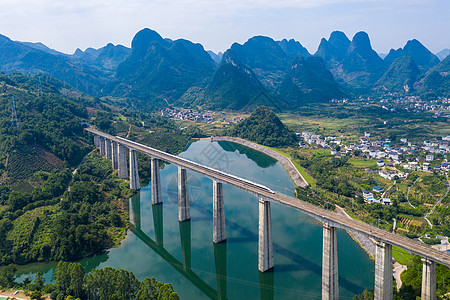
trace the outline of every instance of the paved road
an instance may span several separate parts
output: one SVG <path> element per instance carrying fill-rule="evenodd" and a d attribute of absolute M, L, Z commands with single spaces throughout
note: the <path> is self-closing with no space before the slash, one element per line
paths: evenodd
<path fill-rule="evenodd" d="M 402 285 L 401 276 L 400 278 L 401 273 L 407 269 L 407 266 L 399 264 L 397 261 L 394 265 L 393 274 L 394 277 L 397 283 L 397 290 L 399 290 Z"/>
<path fill-rule="evenodd" d="M 446 253 L 440 252 L 426 245 L 421 244 L 416 241 L 410 239 L 372 226 L 356 220 L 349 219 L 334 212 L 329 211 L 317 206 L 283 194 L 277 193 L 264 186 L 212 168 L 169 154 L 135 142 L 118 137 L 112 136 L 90 128 L 86 128 L 87 131 L 119 143 L 129 148 L 134 149 L 148 155 L 171 163 L 177 166 L 201 173 L 207 177 L 214 180 L 232 185 L 245 190 L 267 201 L 278 203 L 288 206 L 303 212 L 311 216 L 321 222 L 327 223 L 332 226 L 346 230 L 353 230 L 369 236 L 379 241 L 394 245 L 413 253 L 440 263 L 450 266 L 450 254 Z"/>

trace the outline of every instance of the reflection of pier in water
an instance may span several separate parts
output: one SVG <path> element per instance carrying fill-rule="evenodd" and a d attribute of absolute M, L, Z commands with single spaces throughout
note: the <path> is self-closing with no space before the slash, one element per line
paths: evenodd
<path fill-rule="evenodd" d="M 227 266 L 226 253 L 227 247 L 226 243 L 214 243 L 214 257 L 216 273 L 217 287 L 217 291 L 209 285 L 191 270 L 191 221 L 179 222 L 182 256 L 182 263 L 178 260 L 163 247 L 163 203 L 152 205 L 152 209 L 155 234 L 155 241 L 141 230 L 140 200 L 139 197 L 135 197 L 130 200 L 130 221 L 135 226 L 131 231 L 143 242 L 193 284 L 207 296 L 212 299 L 226 299 L 227 279 Z"/>

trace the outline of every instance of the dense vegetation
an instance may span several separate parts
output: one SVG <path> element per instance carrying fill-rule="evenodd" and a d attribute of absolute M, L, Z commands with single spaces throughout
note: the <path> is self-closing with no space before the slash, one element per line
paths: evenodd
<path fill-rule="evenodd" d="M 0 76 L 0 108 L 0 142 L 0 226 L 0 264 L 5 265 L 11 263 L 22 264 L 38 261 L 63 260 L 76 260 L 99 252 L 118 244 L 124 236 L 127 225 L 127 215 L 123 200 L 131 195 L 126 182 L 117 178 L 109 161 L 102 158 L 95 152 L 85 156 L 93 147 L 90 138 L 83 129 L 82 123 L 88 120 L 100 129 L 111 134 L 125 136 L 171 153 L 178 153 L 185 148 L 191 136 L 201 135 L 201 131 L 191 128 L 183 134 L 174 122 L 146 112 L 137 112 L 132 109 L 119 109 L 112 100 L 102 101 L 81 95 L 64 88 L 62 83 L 48 76 L 40 75 L 29 77 L 18 74 Z M 141 178 L 145 181 L 150 180 L 150 157 L 141 154 L 138 159 Z M 17 100 L 18 129 L 10 123 L 12 96 Z M 76 174 L 72 174 L 73 168 L 82 161 L 85 157 Z"/>
<path fill-rule="evenodd" d="M 422 284 L 422 273 L 423 263 L 419 256 L 415 256 L 409 264 L 407 269 L 401 275 L 402 285 L 398 292 L 394 287 L 394 300 L 415 300 L 419 298 L 421 294 Z M 445 266 L 437 264 L 436 267 L 436 286 L 437 296 L 441 297 L 450 292 L 450 285 L 447 283 L 450 278 L 450 269 Z M 362 294 L 354 296 L 353 300 L 372 300 L 374 296 L 374 290 L 365 290 Z"/>
<path fill-rule="evenodd" d="M 294 158 L 298 160 L 301 166 L 309 170 L 315 179 L 318 186 L 331 192 L 350 197 L 354 195 L 355 190 L 349 182 L 349 178 L 343 174 L 339 172 L 339 168 L 349 165 L 348 162 L 348 157 L 336 158 L 335 157 L 319 156 L 308 158 L 300 156 L 295 153 Z"/>
<path fill-rule="evenodd" d="M 205 100 L 204 104 L 207 108 L 214 109 L 227 109 L 240 110 L 249 105 L 256 105 L 259 101 L 258 96 L 262 94 L 267 96 L 268 94 L 265 89 L 252 71 L 238 60 L 233 53 L 232 50 L 228 50 L 224 55 L 223 62 L 216 71 L 204 94 Z"/>
<path fill-rule="evenodd" d="M 83 131 L 81 122 L 87 118 L 87 112 L 84 106 L 88 104 L 90 100 L 81 98 L 76 101 L 63 96 L 58 90 L 62 84 L 50 78 L 48 83 L 39 85 L 37 77 L 33 78 L 17 74 L 8 76 L 0 75 L 0 122 L 0 173 L 4 173 L 3 177 L 7 184 L 21 184 L 25 189 L 28 182 L 24 182 L 34 171 L 41 170 L 50 171 L 54 169 L 61 169 L 65 166 L 75 166 L 90 149 L 86 145 L 87 137 Z M 16 101 L 16 109 L 20 128 L 11 125 L 11 113 L 13 96 Z"/>
<path fill-rule="evenodd" d="M 330 71 L 326 67 L 322 59 L 318 57 L 308 57 L 306 59 L 299 55 L 294 61 L 291 68 L 284 79 L 277 91 L 278 95 L 288 102 L 288 106 L 293 108 L 315 102 L 329 102 L 332 98 L 339 99 L 348 96 L 348 93 L 344 92 L 342 88 L 336 83 Z"/>
<path fill-rule="evenodd" d="M 108 300 L 112 299 L 123 300 L 150 300 L 154 299 L 163 300 L 174 300 L 179 299 L 178 294 L 174 292 L 171 285 L 159 282 L 153 278 L 146 277 L 143 281 L 139 281 L 132 272 L 110 268 L 99 269 L 86 273 L 80 263 L 69 263 L 60 261 L 56 268 L 53 276 L 55 283 L 46 285 L 41 273 L 36 274 L 33 284 L 27 277 L 23 283 L 19 283 L 15 281 L 14 268 L 11 264 L 0 273 L 0 288 L 21 288 L 30 291 L 32 299 L 40 299 L 43 294 L 50 294 L 50 298 L 56 300 L 71 299 L 88 300 Z"/>
<path fill-rule="evenodd" d="M 242 122 L 233 127 L 228 133 L 228 135 L 243 138 L 266 146 L 275 147 L 286 147 L 291 146 L 295 147 L 297 145 L 298 139 L 295 133 L 283 124 L 277 116 L 268 108 L 264 106 L 260 106 L 252 112 L 250 116 Z"/>
<path fill-rule="evenodd" d="M 70 187 L 70 191 L 64 191 L 71 178 L 70 173 L 58 174 L 41 173 L 46 178 L 45 185 L 29 194 L 12 191 L 8 199 L 8 209 L 0 214 L 0 237 L 2 241 L 0 248 L 1 264 L 17 263 L 22 264 L 37 261 L 64 260 L 74 260 L 89 256 L 112 246 L 126 233 L 122 227 L 126 226 L 126 216 L 119 215 L 123 209 L 121 199 L 126 193 L 130 193 L 127 187 L 114 175 L 109 162 L 92 153 L 87 158 L 74 177 Z"/>

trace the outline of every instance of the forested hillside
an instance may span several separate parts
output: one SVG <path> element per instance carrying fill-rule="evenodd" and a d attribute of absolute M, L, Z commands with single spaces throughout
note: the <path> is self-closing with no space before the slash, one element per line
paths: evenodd
<path fill-rule="evenodd" d="M 242 122 L 236 125 L 229 131 L 228 135 L 243 138 L 264 145 L 272 147 L 281 147 L 296 146 L 298 141 L 296 134 L 282 123 L 278 117 L 268 108 L 264 106 L 260 106 L 254 110 L 250 116 Z"/>
<path fill-rule="evenodd" d="M 179 300 L 178 294 L 174 292 L 172 285 L 160 282 L 153 278 L 145 277 L 142 281 L 138 280 L 132 272 L 121 269 L 115 269 L 108 267 L 101 269 L 97 269 L 87 273 L 80 263 L 68 263 L 61 260 L 56 267 L 53 278 L 55 283 L 47 283 L 40 272 L 37 273 L 33 283 L 28 277 L 22 282 L 16 281 L 15 267 L 11 265 L 4 269 L 0 274 L 0 287 L 5 288 L 23 289 L 31 291 L 31 299 L 41 299 L 42 295 L 50 294 L 50 299 L 58 300 L 63 299 L 97 299 L 101 300 L 114 299 L 130 300 L 134 299 L 143 300 Z"/>
<path fill-rule="evenodd" d="M 146 27 L 135 34 L 132 40 L 131 49 L 120 45 L 109 44 L 98 49 L 88 48 L 84 51 L 78 49 L 71 55 L 55 51 L 40 43 L 31 43 L 14 41 L 0 34 L 0 70 L 8 73 L 19 72 L 26 74 L 48 74 L 91 96 L 104 97 L 108 96 L 125 97 L 130 104 L 152 109 L 180 104 L 193 108 L 246 110 L 246 103 L 258 101 L 263 98 L 292 110 L 309 105 L 313 102 L 324 103 L 334 98 L 339 99 L 350 97 L 381 95 L 387 93 L 430 95 L 436 97 L 448 95 L 447 71 L 429 72 L 439 64 L 439 59 L 417 40 L 409 40 L 403 48 L 391 50 L 384 60 L 372 49 L 369 35 L 362 31 L 355 34 L 351 41 L 343 32 L 333 31 L 328 40 L 322 39 L 317 51 L 313 56 L 297 41 L 284 39 L 278 42 L 267 36 L 254 36 L 242 44 L 234 43 L 225 53 L 232 52 L 234 64 L 223 59 L 219 61 L 222 56 L 205 50 L 202 45 L 185 39 L 169 39 Z M 267 101 L 256 105 L 267 105 Z"/>
<path fill-rule="evenodd" d="M 108 103 L 64 88 L 63 83 L 48 76 L 39 75 L 30 77 L 18 74 L 8 75 L 0 74 L 0 81 L 0 241 L 0 265 L 12 263 L 22 264 L 38 261 L 63 260 L 75 260 L 92 255 L 118 244 L 125 235 L 128 224 L 127 199 L 134 193 L 128 189 L 129 182 L 119 179 L 109 160 L 102 158 L 94 148 L 90 137 L 82 128 L 87 121 L 103 131 L 137 140 L 171 153 L 178 153 L 186 147 L 190 136 L 181 132 L 173 122 L 147 113 L 118 107 L 112 102 Z M 142 181 L 150 180 L 150 159 L 146 156 L 139 156 L 139 169 Z M 17 113 L 17 122 L 11 122 L 13 98 Z M 84 157 L 84 161 L 75 173 L 71 173 Z"/>
<path fill-rule="evenodd" d="M 87 120 L 88 114 L 85 106 L 89 104 L 90 99 L 81 97 L 71 98 L 63 96 L 63 83 L 49 77 L 43 76 L 29 77 L 17 74 L 8 76 L 0 75 L 0 163 L 1 182 L 11 185 L 25 191 L 31 191 L 34 185 L 30 177 L 37 171 L 60 171 L 67 167 L 75 166 L 90 149 L 87 136 L 83 130 L 82 122 Z M 12 104 L 14 98 L 17 113 L 18 123 L 11 124 Z"/>

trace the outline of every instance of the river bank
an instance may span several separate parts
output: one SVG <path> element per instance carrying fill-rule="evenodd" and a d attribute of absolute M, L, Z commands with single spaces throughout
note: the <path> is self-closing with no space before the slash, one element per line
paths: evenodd
<path fill-rule="evenodd" d="M 302 175 L 297 169 L 289 158 L 269 148 L 263 146 L 240 138 L 234 137 L 223 136 L 221 137 L 211 137 L 211 141 L 224 141 L 236 143 L 240 144 L 247 147 L 263 153 L 275 159 L 282 164 L 284 168 L 288 173 L 296 186 L 306 187 L 308 184 Z"/>
<path fill-rule="evenodd" d="M 22 291 L 20 291 L 16 294 L 14 294 L 15 290 L 0 290 L 0 294 L 0 299 L 4 299 L 2 298 L 3 297 L 6 299 L 11 298 L 9 299 L 24 300 L 28 300 L 31 298 L 27 296 L 26 296 L 24 292 Z"/>
<path fill-rule="evenodd" d="M 298 186 L 304 187 L 308 184 L 304 178 L 293 164 L 291 160 L 285 156 L 271 149 L 237 137 L 230 137 L 224 136 L 222 137 L 212 137 L 211 140 L 214 141 L 225 141 L 237 143 L 253 149 L 257 151 L 261 152 L 275 159 L 281 163 L 290 176 L 294 183 Z M 373 261 L 375 257 L 375 245 L 373 240 L 362 234 L 357 232 L 348 232 L 349 234 L 360 246 L 369 256 Z M 337 209 L 337 213 L 345 216 L 351 218 L 345 211 L 344 209 L 336 205 Z"/>

